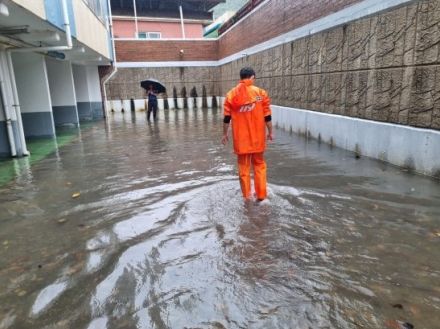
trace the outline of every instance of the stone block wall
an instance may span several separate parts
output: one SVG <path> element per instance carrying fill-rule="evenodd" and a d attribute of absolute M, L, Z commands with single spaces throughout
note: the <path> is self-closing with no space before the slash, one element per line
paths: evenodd
<path fill-rule="evenodd" d="M 160 81 L 167 89 L 167 97 L 173 97 L 173 89 L 176 88 L 177 93 L 177 97 L 183 97 L 183 88 L 185 87 L 187 96 L 190 96 L 191 89 L 195 88 L 198 96 L 202 96 L 204 87 L 207 96 L 214 96 L 220 94 L 218 75 L 219 67 L 170 67 L 166 68 L 119 68 L 118 71 L 107 85 L 108 100 L 140 99 L 145 98 L 145 90 L 140 87 L 140 81 L 152 78 Z"/>
<path fill-rule="evenodd" d="M 244 66 L 253 66 L 257 73 L 257 85 L 268 90 L 272 98 L 272 104 L 387 122 L 436 129 L 440 129 L 440 1 L 436 0 L 420 1 L 383 13 L 366 18 L 269 49 L 224 65 L 220 69 L 221 95 L 236 84 L 239 69 Z"/>

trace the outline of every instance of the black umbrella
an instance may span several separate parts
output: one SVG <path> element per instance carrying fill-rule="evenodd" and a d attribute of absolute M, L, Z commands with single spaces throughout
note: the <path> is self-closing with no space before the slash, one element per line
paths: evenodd
<path fill-rule="evenodd" d="M 147 80 L 141 81 L 141 87 L 147 90 L 151 89 L 150 88 L 151 85 L 153 89 L 156 93 L 166 93 L 166 88 L 158 81 L 153 79 L 149 79 Z"/>

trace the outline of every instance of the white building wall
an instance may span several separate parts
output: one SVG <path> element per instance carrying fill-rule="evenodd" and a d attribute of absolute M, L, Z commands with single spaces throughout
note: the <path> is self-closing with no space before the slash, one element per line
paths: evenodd
<path fill-rule="evenodd" d="M 46 65 L 44 56 L 36 53 L 13 53 L 12 56 L 17 87 L 21 110 L 22 113 L 35 112 L 45 112 L 52 111 L 52 106 L 50 96 Z"/>

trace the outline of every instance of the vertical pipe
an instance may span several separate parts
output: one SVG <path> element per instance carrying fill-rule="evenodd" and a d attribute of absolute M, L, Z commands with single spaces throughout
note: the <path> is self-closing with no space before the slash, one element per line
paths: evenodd
<path fill-rule="evenodd" d="M 137 39 L 139 37 L 138 24 L 137 15 L 136 0 L 133 0 L 134 15 L 135 21 L 135 38 Z"/>
<path fill-rule="evenodd" d="M 30 154 L 27 148 L 22 120 L 21 111 L 17 89 L 15 77 L 12 60 L 11 54 L 8 50 L 6 53 L 10 79 L 12 90 L 13 96 L 13 100 L 14 104 L 12 106 L 14 107 L 17 119 L 18 130 L 20 138 L 20 143 L 21 141 L 23 155 L 27 156 Z"/>
<path fill-rule="evenodd" d="M 181 23 L 182 37 L 184 39 L 186 39 L 184 26 L 183 15 L 182 5 L 179 6 L 180 16 Z"/>
<path fill-rule="evenodd" d="M 3 74 L 5 70 L 3 63 L 2 56 L 0 52 L 0 74 L 0 89 L 3 106 L 4 113 L 5 117 L 10 148 L 11 152 L 11 156 L 13 157 L 17 156 L 15 141 L 15 138 L 13 133 L 12 124 L 12 119 L 10 113 L 10 106 L 8 98 L 6 92 L 6 84 L 2 77 L 7 77 L 7 74 Z"/>
<path fill-rule="evenodd" d="M 107 0 L 108 12 L 108 19 L 110 35 L 111 40 L 112 44 L 113 60 L 113 66 L 111 74 L 106 78 L 105 78 L 103 82 L 104 104 L 104 108 L 105 116 L 107 119 L 108 115 L 108 105 L 106 89 L 106 85 L 108 81 L 112 78 L 117 71 L 117 61 L 115 49 L 115 44 L 113 34 L 112 13 L 110 0 Z"/>
<path fill-rule="evenodd" d="M 63 22 L 65 29 L 67 45 L 67 47 L 72 48 L 72 43 L 71 30 L 68 12 L 67 2 L 66 0 L 62 0 L 61 2 L 62 4 L 63 18 L 64 22 Z"/>

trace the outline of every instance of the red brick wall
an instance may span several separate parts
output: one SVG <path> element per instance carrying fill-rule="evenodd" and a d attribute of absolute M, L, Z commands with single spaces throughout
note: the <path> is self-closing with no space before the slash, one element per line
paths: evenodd
<path fill-rule="evenodd" d="M 247 48 L 258 44 L 302 26 L 361 1 L 362 0 L 315 0 L 311 1 L 297 0 L 271 0 L 264 4 L 255 12 L 251 15 L 237 23 L 232 30 L 221 36 L 219 43 L 219 58 L 223 58 Z"/>
<path fill-rule="evenodd" d="M 171 40 L 149 41 L 141 40 L 137 41 L 121 41 L 115 41 L 116 53 L 117 62 L 140 62 L 163 61 L 209 61 L 218 60 L 218 42 L 215 40 L 210 41 L 200 40 Z M 180 55 L 180 50 L 184 51 L 183 56 Z"/>

